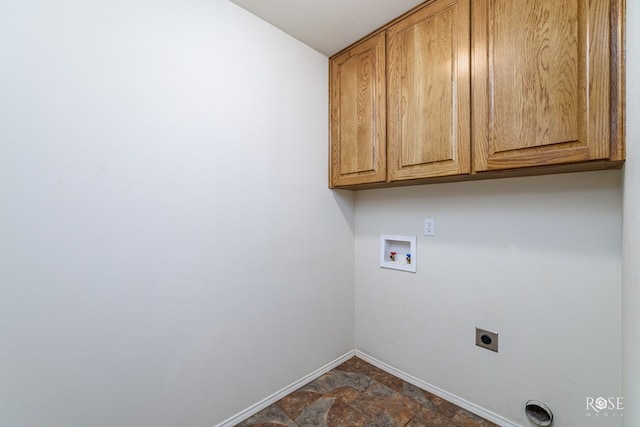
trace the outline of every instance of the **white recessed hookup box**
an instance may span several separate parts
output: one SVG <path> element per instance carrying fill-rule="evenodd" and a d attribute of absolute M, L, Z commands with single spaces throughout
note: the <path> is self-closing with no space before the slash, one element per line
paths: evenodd
<path fill-rule="evenodd" d="M 380 267 L 416 273 L 416 236 L 384 235 L 380 235 Z"/>

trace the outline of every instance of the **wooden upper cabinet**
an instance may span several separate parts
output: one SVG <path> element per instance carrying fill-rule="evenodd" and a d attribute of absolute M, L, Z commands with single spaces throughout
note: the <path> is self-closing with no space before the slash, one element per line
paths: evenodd
<path fill-rule="evenodd" d="M 396 23 L 387 29 L 387 41 L 388 55 L 387 62 L 388 82 L 387 86 L 388 106 L 387 116 L 388 124 L 388 177 L 390 181 L 466 174 L 470 172 L 470 78 L 469 74 L 470 24 L 469 0 L 440 0 L 432 3 Z"/>
<path fill-rule="evenodd" d="M 625 157 L 624 128 L 624 0 L 428 0 L 330 59 L 330 186 L 352 189 L 615 168 L 621 168 Z"/>
<path fill-rule="evenodd" d="M 611 3 L 618 0 L 474 0 L 472 23 L 472 123 L 475 172 L 580 162 L 603 159 L 623 160 L 621 129 L 618 123 L 621 114 L 620 65 L 612 67 L 612 61 L 618 60 L 615 54 L 621 41 Z"/>
<path fill-rule="evenodd" d="M 384 32 L 368 39 L 336 57 L 330 60 L 330 187 L 381 182 L 386 181 L 386 117 L 385 108 L 386 104 L 385 85 L 385 41 Z"/>

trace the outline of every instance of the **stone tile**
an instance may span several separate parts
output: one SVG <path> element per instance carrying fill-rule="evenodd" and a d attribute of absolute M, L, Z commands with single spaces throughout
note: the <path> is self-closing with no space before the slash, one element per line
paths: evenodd
<path fill-rule="evenodd" d="M 360 412 L 338 399 L 336 399 L 330 409 L 327 415 L 327 427 L 341 427 L 374 426 L 370 419 Z"/>
<path fill-rule="evenodd" d="M 304 409 L 300 415 L 296 418 L 295 422 L 301 426 L 310 426 L 327 427 L 327 415 L 331 407 L 336 400 L 334 397 L 323 397 L 318 399 Z"/>
<path fill-rule="evenodd" d="M 329 391 L 333 390 L 340 387 L 350 387 L 359 391 L 364 391 L 374 382 L 367 376 L 361 373 L 354 373 L 332 370 L 313 381 L 319 386 Z"/>
<path fill-rule="evenodd" d="M 335 368 L 335 369 L 340 371 L 364 374 L 377 381 L 386 385 L 396 391 L 401 391 L 405 383 L 405 381 L 386 372 L 374 366 L 363 360 L 356 357 L 354 357 Z"/>
<path fill-rule="evenodd" d="M 452 419 L 460 409 L 458 406 L 439 397 L 427 391 L 408 383 L 405 384 L 403 388 L 401 394 L 412 399 L 424 407 L 438 412 Z"/>
<path fill-rule="evenodd" d="M 299 416 L 300 416 L 304 408 L 308 406 L 320 398 L 326 393 L 326 389 L 314 382 L 312 382 L 284 397 L 276 403 L 290 418 L 295 420 Z"/>
<path fill-rule="evenodd" d="M 238 425 L 238 427 L 274 427 L 278 426 L 293 427 L 299 427 L 275 404 L 266 408 L 243 422 Z"/>
<path fill-rule="evenodd" d="M 458 426 L 463 427 L 492 427 L 497 426 L 493 423 L 478 416 L 464 409 L 460 409 L 456 414 L 451 420 Z"/>
<path fill-rule="evenodd" d="M 248 426 L 253 427 L 279 427 L 284 425 L 276 422 L 266 422 L 262 423 L 256 423 L 248 424 Z M 245 426 L 245 424 L 241 424 L 238 426 Z"/>
<path fill-rule="evenodd" d="M 407 425 L 407 427 L 451 427 L 453 424 L 451 419 L 437 412 L 427 408 L 423 408 Z"/>
<path fill-rule="evenodd" d="M 354 408 L 348 405 L 341 400 L 335 397 L 322 397 L 304 409 L 300 416 L 296 418 L 296 422 L 299 426 L 310 427 L 346 427 L 373 426 L 370 419 Z"/>
<path fill-rule="evenodd" d="M 336 388 L 325 395 L 325 397 L 334 397 L 339 399 L 348 404 L 352 404 L 360 395 L 361 392 L 358 391 L 353 388 L 344 386 L 346 387 L 340 387 Z"/>
<path fill-rule="evenodd" d="M 354 357 L 338 367 L 292 393 L 239 425 L 243 427 L 408 427 L 497 427 L 496 425 L 426 391 L 407 383 L 360 359 Z"/>
<path fill-rule="evenodd" d="M 339 365 L 335 369 L 346 372 L 350 372 L 354 373 L 361 372 L 360 366 L 367 363 L 356 357 L 352 357 L 352 358 Z"/>
<path fill-rule="evenodd" d="M 298 389 L 298 390 L 302 390 L 314 392 L 321 394 L 325 394 L 329 390 L 324 387 L 315 380 Z"/>
<path fill-rule="evenodd" d="M 411 384 L 407 383 L 400 392 L 403 395 L 417 402 L 422 406 L 431 410 L 435 410 L 435 405 L 433 401 L 429 399 L 423 394 L 423 390 L 418 387 Z"/>
<path fill-rule="evenodd" d="M 383 384 L 375 382 L 372 386 L 358 396 L 351 404 L 353 406 L 369 418 L 377 425 L 383 427 L 393 427 L 406 425 L 421 409 L 419 404 L 395 391 L 387 386 Z"/>
<path fill-rule="evenodd" d="M 371 386 L 368 388 L 364 394 L 376 397 L 386 398 L 387 397 L 391 397 L 397 394 L 394 390 L 387 386 L 381 383 L 373 382 Z"/>
<path fill-rule="evenodd" d="M 405 381 L 377 368 L 376 367 L 377 371 L 371 374 L 370 376 L 377 381 L 384 384 L 392 389 L 397 392 L 401 391 L 406 383 Z"/>

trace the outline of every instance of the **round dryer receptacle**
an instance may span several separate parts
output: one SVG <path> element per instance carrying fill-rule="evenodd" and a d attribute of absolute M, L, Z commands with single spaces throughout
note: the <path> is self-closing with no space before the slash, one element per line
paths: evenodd
<path fill-rule="evenodd" d="M 525 413 L 529 419 L 536 425 L 541 426 L 550 426 L 553 421 L 553 415 L 550 409 L 543 403 L 539 401 L 535 400 L 528 400 L 525 405 Z"/>

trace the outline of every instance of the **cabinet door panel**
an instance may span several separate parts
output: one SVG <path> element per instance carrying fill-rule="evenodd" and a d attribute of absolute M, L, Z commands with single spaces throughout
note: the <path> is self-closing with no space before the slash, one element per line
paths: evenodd
<path fill-rule="evenodd" d="M 384 35 L 380 34 L 360 44 L 330 61 L 331 154 L 330 152 L 331 186 L 350 185 L 386 181 L 385 67 L 385 42 Z"/>
<path fill-rule="evenodd" d="M 470 15 L 468 0 L 443 0 L 435 2 L 394 25 L 387 32 L 388 50 L 388 143 L 389 157 L 388 168 L 390 181 L 461 174 L 470 172 L 469 151 L 469 59 Z"/>
<path fill-rule="evenodd" d="M 472 37 L 474 41 L 472 70 L 473 110 L 472 125 L 474 140 L 474 171 L 484 171 L 566 163 L 608 158 L 610 154 L 610 60 L 610 0 L 585 1 L 581 0 L 478 0 L 474 2 Z"/>

